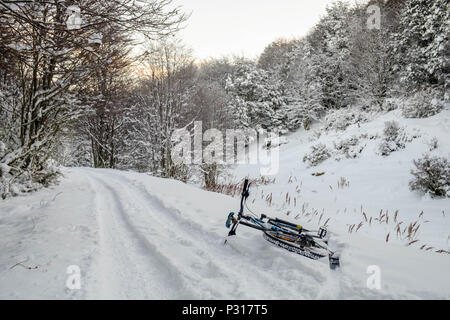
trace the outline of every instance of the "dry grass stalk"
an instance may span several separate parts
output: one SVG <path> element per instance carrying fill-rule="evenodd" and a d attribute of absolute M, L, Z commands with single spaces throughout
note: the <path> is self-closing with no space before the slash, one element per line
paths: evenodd
<path fill-rule="evenodd" d="M 366 216 L 365 212 L 363 212 L 363 215 L 366 222 L 368 221 L 367 214 Z"/>
<path fill-rule="evenodd" d="M 407 245 L 408 246 L 410 246 L 415 243 L 419 241 L 417 240 L 412 240 L 414 241 L 410 241 Z"/>
<path fill-rule="evenodd" d="M 363 223 L 361 221 L 357 227 L 356 231 L 354 232 L 358 232 L 358 230 L 362 227 Z"/>

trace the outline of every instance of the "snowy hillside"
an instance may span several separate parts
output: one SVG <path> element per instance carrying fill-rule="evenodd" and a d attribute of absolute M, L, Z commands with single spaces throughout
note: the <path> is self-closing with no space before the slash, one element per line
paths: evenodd
<path fill-rule="evenodd" d="M 434 117 L 422 119 L 407 119 L 397 110 L 380 115 L 373 115 L 373 120 L 351 125 L 345 130 L 324 130 L 325 123 L 318 123 L 309 131 L 301 130 L 287 137 L 288 143 L 280 146 L 280 168 L 274 183 L 258 186 L 253 195 L 264 205 L 271 205 L 273 212 L 287 214 L 293 219 L 297 219 L 306 225 L 320 226 L 329 219 L 328 226 L 336 232 L 362 235 L 385 242 L 389 234 L 388 242 L 400 245 L 406 245 L 412 242 L 411 247 L 433 252 L 441 250 L 450 251 L 450 198 L 435 198 L 410 190 L 408 183 L 412 178 L 413 160 L 421 157 L 425 154 L 435 155 L 450 159 L 450 111 L 448 108 Z M 397 121 L 411 141 L 404 144 L 406 148 L 393 152 L 387 156 L 382 156 L 379 151 L 385 125 L 389 121 Z M 301 160 L 310 152 L 310 146 L 324 143 L 331 156 L 316 166 L 311 166 Z M 230 171 L 236 181 L 246 176 L 258 178 L 260 174 L 259 166 L 240 165 Z M 339 143 L 349 141 L 353 137 L 357 143 L 350 144 L 346 153 L 338 149 Z M 435 138 L 438 146 L 431 151 L 430 143 Z M 413 236 L 408 237 L 408 227 L 413 224 Z"/>
<path fill-rule="evenodd" d="M 36 298 L 79 299 L 86 298 L 217 299 L 333 299 L 450 298 L 450 280 L 448 276 L 450 261 L 448 256 L 373 240 L 362 233 L 350 236 L 344 233 L 333 235 L 333 245 L 341 250 L 341 271 L 330 271 L 327 261 L 313 261 L 277 248 L 263 240 L 259 232 L 242 228 L 229 245 L 222 245 L 226 231 L 224 224 L 227 213 L 238 208 L 238 199 L 204 191 L 177 181 L 160 179 L 141 174 L 99 169 L 76 168 L 64 170 L 65 178 L 59 186 L 22 197 L 17 197 L 0 203 L 0 299 Z M 375 264 L 381 268 L 381 290 L 367 289 L 367 267 Z M 81 272 L 81 289 L 70 290 L 66 285 L 75 265 Z M 324 199 L 323 204 L 332 203 L 338 194 L 337 190 L 331 200 Z M 443 220 L 434 220 L 435 230 L 444 230 L 438 226 Z M 407 205 L 399 202 L 400 211 Z M 255 203 L 251 208 L 261 207 Z"/>

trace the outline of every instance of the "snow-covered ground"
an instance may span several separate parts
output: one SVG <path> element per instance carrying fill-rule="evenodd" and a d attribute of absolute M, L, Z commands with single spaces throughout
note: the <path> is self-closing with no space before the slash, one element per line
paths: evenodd
<path fill-rule="evenodd" d="M 138 173 L 84 168 L 63 169 L 64 177 L 60 185 L 0 202 L 0 299 L 36 298 L 51 299 L 102 299 L 106 298 L 151 299 L 450 299 L 450 255 L 435 252 L 449 249 L 450 223 L 450 200 L 424 197 L 407 189 L 413 160 L 428 150 L 428 140 L 438 137 L 439 147 L 430 153 L 450 156 L 450 111 L 446 111 L 429 119 L 405 120 L 395 110 L 360 126 L 352 126 L 344 132 L 329 132 L 313 139 L 313 131 L 291 134 L 280 150 L 280 170 L 272 184 L 252 186 L 248 204 L 252 211 L 282 217 L 310 227 L 327 224 L 332 234 L 331 245 L 342 253 L 340 271 L 330 271 L 327 260 L 315 261 L 287 252 L 266 242 L 258 231 L 240 226 L 237 236 L 224 245 L 227 230 L 224 224 L 228 213 L 238 209 L 240 199 L 206 191 L 177 181 L 157 178 Z M 301 160 L 312 144 L 319 141 L 331 146 L 333 141 L 354 135 L 381 135 L 385 121 L 395 119 L 418 137 L 401 150 L 384 157 L 376 154 L 379 138 L 364 140 L 365 148 L 359 158 L 336 161 L 332 158 L 315 167 L 309 168 Z M 239 166 L 231 170 L 237 181 L 247 175 L 259 176 L 259 168 L 252 166 Z M 81 272 L 81 289 L 70 289 L 66 284 L 78 267 Z M 368 289 L 367 280 L 373 278 L 373 270 L 380 270 L 380 289 Z M 414 229 L 421 225 L 412 239 L 407 239 L 403 229 L 415 222 Z M 337 187 L 341 176 L 349 182 Z M 322 176 L 312 176 L 316 172 L 324 172 Z M 396 233 L 399 223 L 401 234 Z"/>
<path fill-rule="evenodd" d="M 204 191 L 177 181 L 161 179 L 142 174 L 98 169 L 74 168 L 64 170 L 65 178 L 59 186 L 26 196 L 13 198 L 0 203 L 0 299 L 34 298 L 79 299 L 88 298 L 171 299 L 335 299 L 450 298 L 450 260 L 448 256 L 373 240 L 361 235 L 333 235 L 333 243 L 342 251 L 340 271 L 330 271 L 327 261 L 315 261 L 289 253 L 264 241 L 259 232 L 240 227 L 237 236 L 227 245 L 222 244 L 227 231 L 224 225 L 228 211 L 238 208 L 239 199 Z M 81 289 L 71 291 L 66 285 L 68 267 L 76 265 L 81 269 Z M 381 290 L 368 289 L 366 283 L 371 275 L 366 272 L 369 265 L 378 265 L 381 272 Z M 256 210 L 260 207 L 256 203 L 251 206 Z"/>
<path fill-rule="evenodd" d="M 413 160 L 419 158 L 426 153 L 450 159 L 450 107 L 433 117 L 422 119 L 405 119 L 398 110 L 376 116 L 373 120 L 359 125 L 352 125 L 344 131 L 323 131 L 323 124 L 317 124 L 309 131 L 301 130 L 287 137 L 287 143 L 280 146 L 279 172 L 274 176 L 275 182 L 267 185 L 255 186 L 253 192 L 256 202 L 265 205 L 274 214 L 286 216 L 286 214 L 306 225 L 316 226 L 321 225 L 328 219 L 327 225 L 335 232 L 356 234 L 385 242 L 389 234 L 388 242 L 404 246 L 415 240 L 411 247 L 435 252 L 441 250 L 450 251 L 450 198 L 433 198 L 410 190 L 408 183 L 412 178 Z M 310 167 L 302 161 L 303 157 L 310 152 L 310 146 L 323 142 L 332 151 L 335 143 L 355 136 L 361 138 L 357 148 L 365 147 L 358 158 L 347 159 L 335 150 L 331 158 L 314 167 Z M 378 155 L 378 149 L 383 133 L 385 122 L 396 120 L 410 137 L 415 137 L 405 148 L 394 152 L 387 156 Z M 229 171 L 233 177 L 228 181 L 240 181 L 243 177 L 260 178 L 260 167 L 256 165 L 239 165 Z M 430 140 L 437 138 L 438 148 L 430 151 Z M 415 237 L 407 238 L 408 228 L 412 223 Z M 318 139 L 316 132 L 322 133 Z M 250 196 L 249 203 L 254 200 Z M 313 175 L 320 172 L 320 176 Z"/>

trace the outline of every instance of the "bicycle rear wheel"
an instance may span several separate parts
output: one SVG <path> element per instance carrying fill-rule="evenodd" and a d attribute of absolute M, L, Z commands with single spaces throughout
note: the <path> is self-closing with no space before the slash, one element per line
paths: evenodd
<path fill-rule="evenodd" d="M 306 236 L 302 235 L 296 235 L 280 232 L 268 230 L 263 232 L 264 239 L 273 244 L 279 247 L 294 253 L 316 260 L 328 256 L 327 250 L 321 247 L 316 245 L 314 240 Z"/>

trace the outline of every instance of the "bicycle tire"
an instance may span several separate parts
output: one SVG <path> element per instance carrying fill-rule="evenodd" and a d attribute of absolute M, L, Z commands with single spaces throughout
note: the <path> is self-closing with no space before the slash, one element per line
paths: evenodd
<path fill-rule="evenodd" d="M 289 251 L 309 258 L 315 260 L 323 258 L 328 256 L 328 252 L 320 252 L 317 250 L 322 248 L 316 248 L 313 244 L 309 246 L 302 245 L 302 242 L 296 241 L 295 236 L 290 234 L 286 234 L 279 232 L 269 230 L 263 232 L 263 238 L 267 241 L 281 248 Z M 323 249 L 320 251 L 324 251 Z"/>

